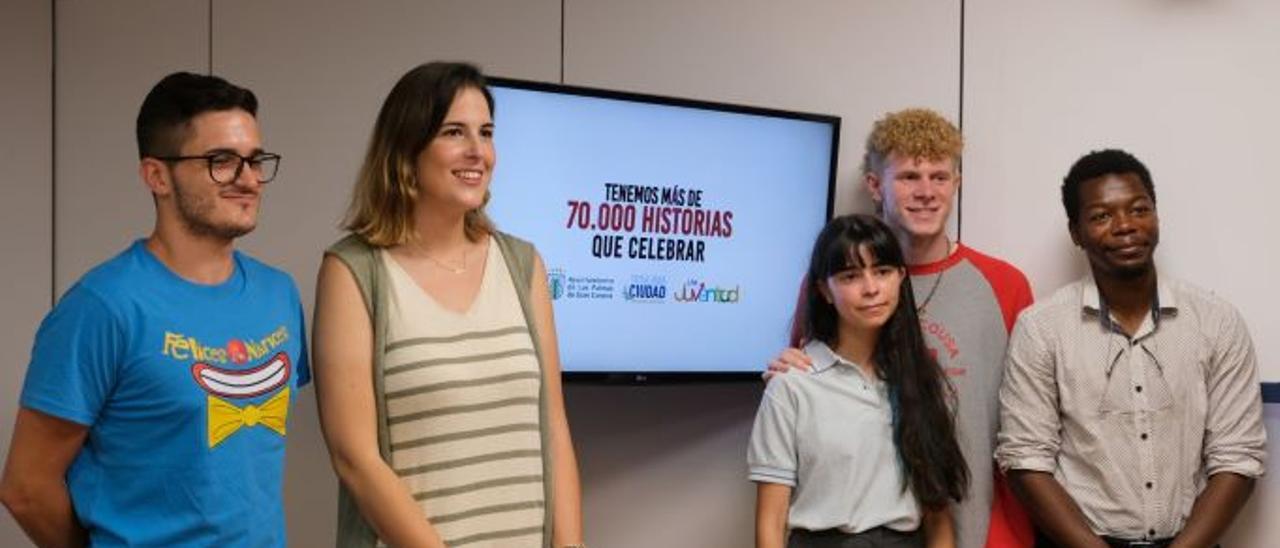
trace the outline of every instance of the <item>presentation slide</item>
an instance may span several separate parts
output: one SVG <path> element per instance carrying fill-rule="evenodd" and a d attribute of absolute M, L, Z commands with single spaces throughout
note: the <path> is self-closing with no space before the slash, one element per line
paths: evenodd
<path fill-rule="evenodd" d="M 547 265 L 564 371 L 571 373 L 754 373 L 785 346 L 791 316 L 812 241 L 828 216 L 836 119 L 820 121 L 495 86 L 497 163 L 488 210 L 500 229 L 534 242 Z"/>

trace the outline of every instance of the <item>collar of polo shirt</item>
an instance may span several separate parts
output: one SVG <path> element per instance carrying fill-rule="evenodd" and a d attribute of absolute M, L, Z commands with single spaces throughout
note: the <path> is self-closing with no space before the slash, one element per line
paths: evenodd
<path fill-rule="evenodd" d="M 863 372 L 862 368 L 837 354 L 827 345 L 819 340 L 810 341 L 804 346 L 803 350 L 812 360 L 811 374 L 820 373 L 838 364 L 842 364 L 851 367 L 861 375 Z"/>

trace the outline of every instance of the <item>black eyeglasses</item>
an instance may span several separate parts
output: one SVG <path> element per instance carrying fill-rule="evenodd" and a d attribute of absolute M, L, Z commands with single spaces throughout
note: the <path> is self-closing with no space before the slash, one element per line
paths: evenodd
<path fill-rule="evenodd" d="M 168 162 L 195 160 L 205 160 L 211 178 L 219 184 L 231 184 L 240 176 L 246 163 L 259 183 L 268 183 L 275 177 L 281 156 L 273 153 L 260 153 L 249 157 L 245 157 L 233 152 L 222 151 L 194 156 L 155 156 L 156 159 Z"/>

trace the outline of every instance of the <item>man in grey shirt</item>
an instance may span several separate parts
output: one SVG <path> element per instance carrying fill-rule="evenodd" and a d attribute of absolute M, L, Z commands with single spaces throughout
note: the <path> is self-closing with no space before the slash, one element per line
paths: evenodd
<path fill-rule="evenodd" d="M 1088 153 L 1072 166 L 1061 189 L 1073 241 L 1086 252 L 1091 273 L 1021 313 L 1011 338 L 1000 396 L 1000 425 L 996 458 L 1038 526 L 1036 547 L 1211 546 L 1222 535 L 1253 489 L 1255 478 L 1264 472 L 1265 439 L 1255 354 L 1242 317 L 1230 304 L 1209 292 L 1157 273 L 1152 255 L 1160 236 L 1154 188 L 1149 172 L 1135 157 L 1118 149 Z"/>

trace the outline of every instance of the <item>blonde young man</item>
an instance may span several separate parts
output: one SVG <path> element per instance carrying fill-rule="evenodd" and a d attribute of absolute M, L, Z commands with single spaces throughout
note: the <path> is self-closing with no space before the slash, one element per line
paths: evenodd
<path fill-rule="evenodd" d="M 926 344 L 946 372 L 958 395 L 957 420 L 959 440 L 973 479 L 968 499 L 956 508 L 957 546 L 963 548 L 1025 546 L 1030 544 L 1030 530 L 1025 517 L 993 465 L 997 417 L 997 399 L 1004 353 L 1017 313 L 1032 303 L 1032 292 L 1024 275 L 1014 266 L 954 241 L 945 229 L 961 183 L 960 165 L 964 141 L 958 129 L 942 116 L 928 109 L 908 109 L 888 114 L 874 124 L 866 143 L 862 178 L 881 216 L 901 243 L 909 270 Z M 769 364 L 770 373 L 794 367 L 807 369 L 812 360 L 796 348 L 790 348 Z M 840 530 L 845 524 L 834 522 L 829 527 Z M 806 341 L 792 340 L 793 347 Z"/>

